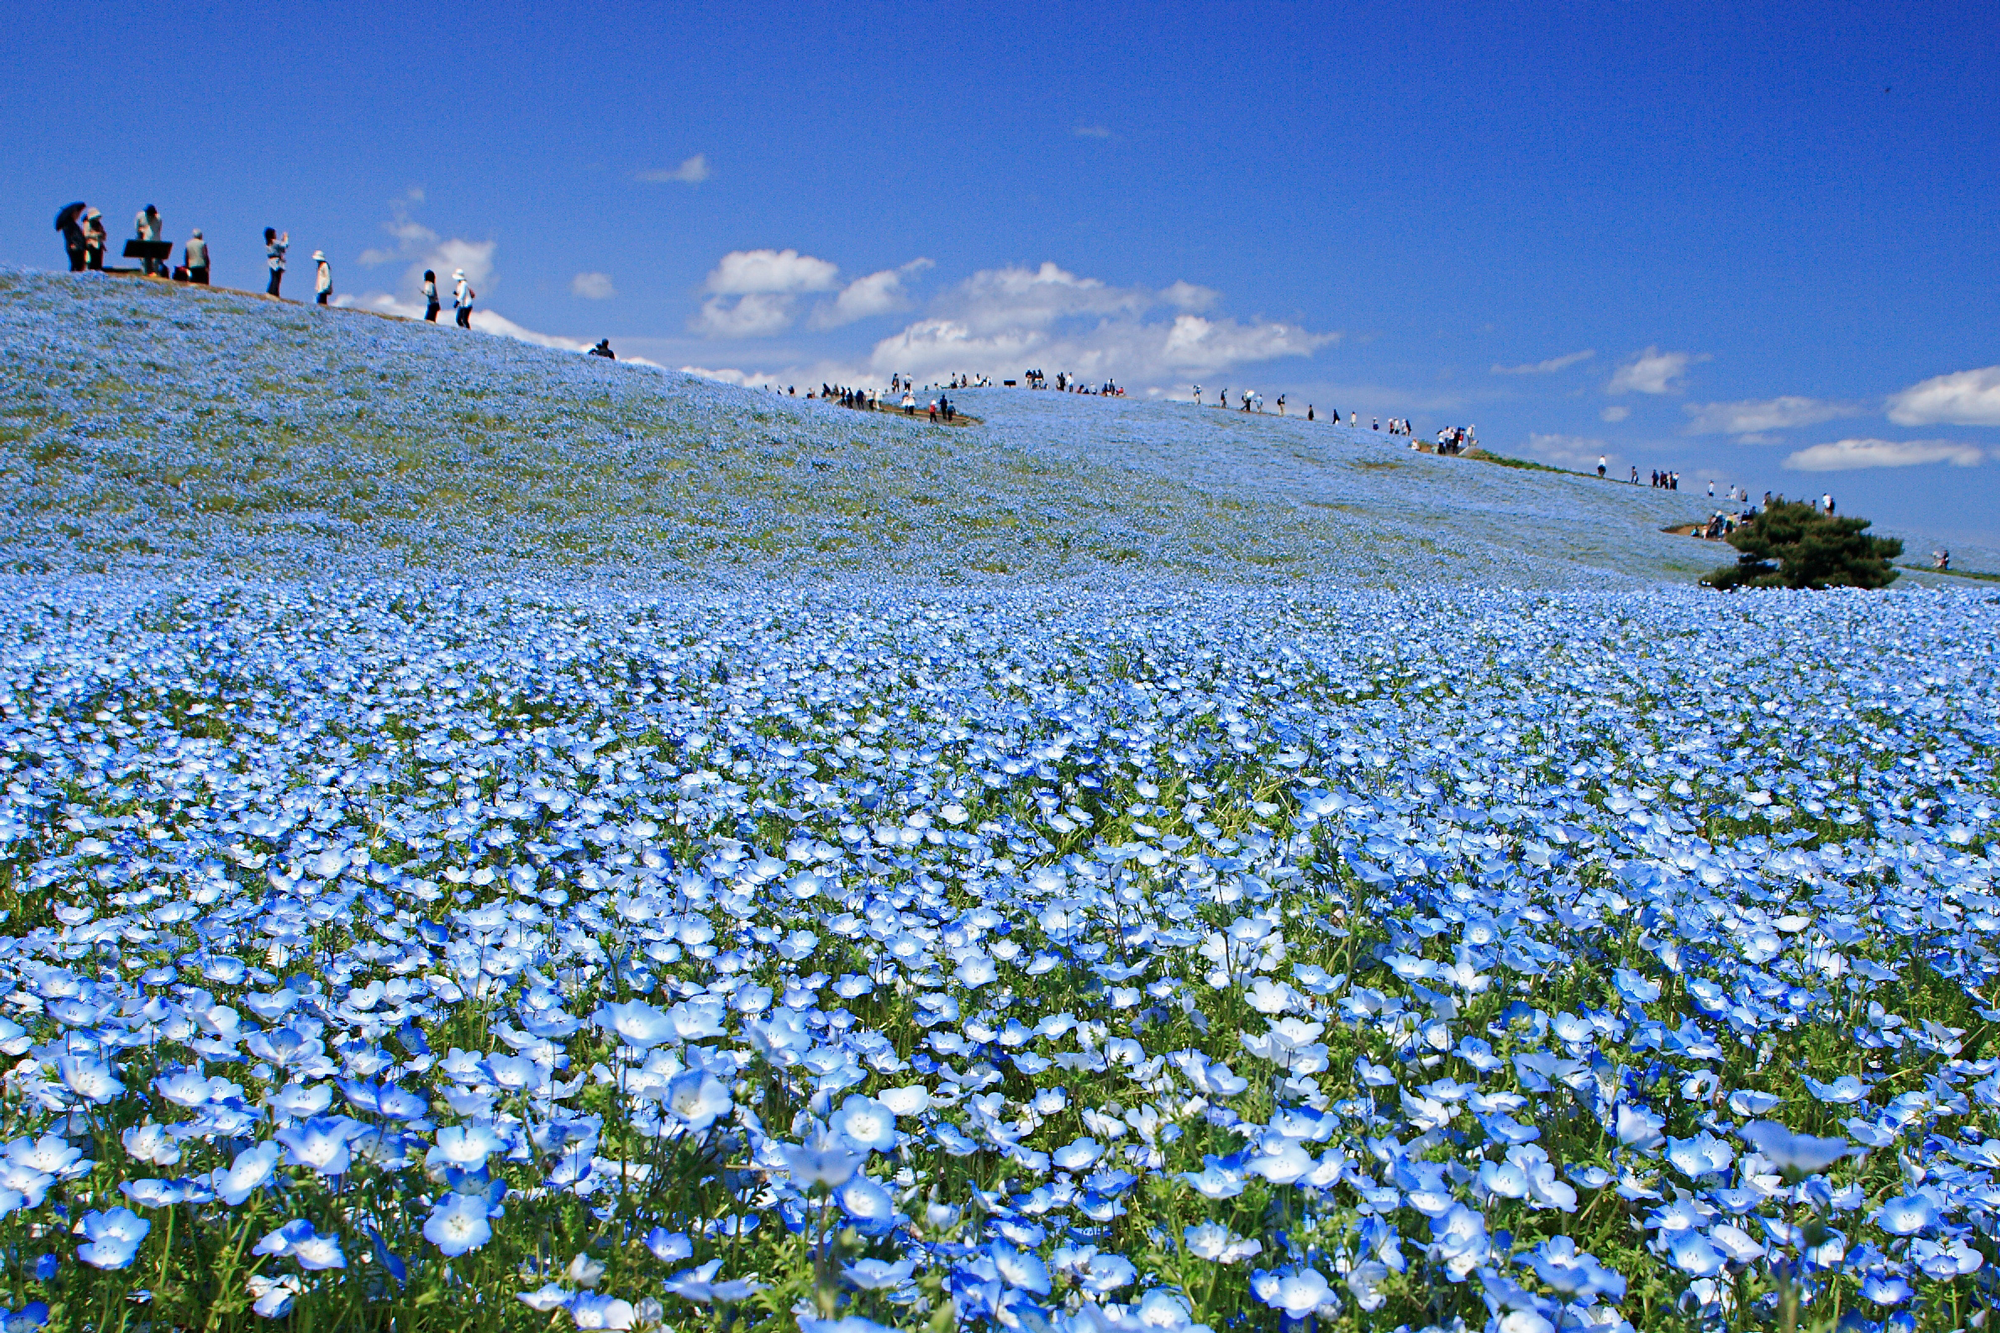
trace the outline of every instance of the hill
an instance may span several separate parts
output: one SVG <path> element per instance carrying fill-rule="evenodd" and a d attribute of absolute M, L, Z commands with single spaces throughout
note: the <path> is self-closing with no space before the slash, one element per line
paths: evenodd
<path fill-rule="evenodd" d="M 1071 577 L 1114 568 L 1232 579 L 1567 585 L 1612 576 L 1688 581 L 1715 561 L 1712 549 L 1659 532 L 1702 507 L 1699 498 L 1414 453 L 1371 431 L 1187 406 L 996 389 L 961 395 L 985 425 L 951 433 L 892 414 L 867 414 L 425 324 L 158 283 L 13 271 L 0 273 L 0 334 L 15 369 L 0 394 L 0 456 L 9 525 L 0 555 L 15 570 L 103 570 L 197 561 L 205 573 L 290 575 L 326 568 L 585 572 L 727 579 L 751 574 Z"/>

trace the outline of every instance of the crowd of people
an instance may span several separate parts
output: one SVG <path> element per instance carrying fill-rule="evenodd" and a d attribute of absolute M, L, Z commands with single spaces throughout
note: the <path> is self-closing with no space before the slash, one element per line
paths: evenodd
<path fill-rule="evenodd" d="M 140 269 L 106 268 L 109 234 L 100 210 L 81 201 L 67 205 L 56 215 L 54 227 L 62 236 L 70 273 L 90 271 L 139 274 L 200 286 L 210 285 L 212 268 L 209 244 L 200 228 L 192 229 L 183 246 L 182 263 L 171 264 L 173 243 L 165 239 L 165 223 L 156 205 L 148 204 L 135 215 L 133 236 L 124 248 L 124 257 L 140 259 Z M 282 285 L 288 269 L 289 234 L 267 226 L 262 232 L 267 280 L 265 295 L 282 300 Z M 469 328 L 476 295 L 463 269 L 454 272 L 451 293 L 458 327 Z M 333 303 L 334 287 L 331 263 L 322 249 L 312 254 L 314 301 L 323 306 Z M 435 322 L 442 307 L 435 271 L 425 270 L 423 286 L 427 322 Z"/>
<path fill-rule="evenodd" d="M 906 376 L 892 375 L 890 388 L 886 394 L 875 389 L 838 386 L 823 383 L 817 396 L 810 389 L 806 397 L 810 400 L 815 398 L 857 410 L 872 411 L 882 410 L 885 396 L 891 410 L 899 406 L 905 416 L 915 416 L 919 408 L 915 386 Z M 930 423 L 955 424 L 958 414 L 957 406 L 944 393 L 939 393 L 923 406 Z M 793 386 L 785 391 L 789 396 L 797 396 Z"/>

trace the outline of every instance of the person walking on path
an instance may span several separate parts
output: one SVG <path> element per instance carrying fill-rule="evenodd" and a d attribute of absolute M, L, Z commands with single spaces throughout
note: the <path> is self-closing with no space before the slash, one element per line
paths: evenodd
<path fill-rule="evenodd" d="M 161 239 L 162 221 L 155 205 L 149 204 L 135 215 L 135 235 L 138 240 L 150 243 L 157 242 Z M 146 258 L 142 260 L 143 272 L 148 275 L 163 274 L 167 271 L 165 264 L 152 258 Z"/>
<path fill-rule="evenodd" d="M 435 272 L 427 269 L 424 274 L 422 291 L 426 306 L 425 321 L 435 323 L 441 308 Z"/>
<path fill-rule="evenodd" d="M 102 271 L 109 236 L 100 211 L 93 207 L 86 210 L 84 216 L 84 228 L 86 239 L 86 267 L 92 271 Z"/>
<path fill-rule="evenodd" d="M 267 227 L 264 232 L 267 254 L 267 264 L 269 272 L 267 295 L 281 299 L 281 288 L 286 269 L 286 253 L 289 243 L 289 232 L 281 235 L 273 228 Z"/>
<path fill-rule="evenodd" d="M 73 273 L 84 271 L 86 256 L 86 238 L 82 220 L 87 207 L 82 201 L 66 206 L 58 215 L 55 221 L 55 229 L 62 233 L 69 271 Z"/>
<path fill-rule="evenodd" d="M 315 250 L 313 256 L 316 266 L 315 285 L 316 303 L 323 306 L 329 304 L 332 291 L 332 282 L 329 264 L 324 255 L 323 251 Z"/>
<path fill-rule="evenodd" d="M 210 260 L 207 246 L 201 230 L 195 228 L 185 246 L 185 264 L 191 284 L 209 285 Z"/>
<path fill-rule="evenodd" d="M 469 329 L 476 294 L 470 285 L 463 270 L 459 269 L 454 272 L 454 302 L 457 326 Z"/>

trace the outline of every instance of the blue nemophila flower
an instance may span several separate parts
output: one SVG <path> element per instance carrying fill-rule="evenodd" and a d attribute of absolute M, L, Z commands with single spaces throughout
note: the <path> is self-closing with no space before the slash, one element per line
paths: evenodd
<path fill-rule="evenodd" d="M 1566 1298 L 1602 1296 L 1614 1301 L 1622 1300 L 1626 1287 L 1625 1277 L 1605 1267 L 1592 1254 L 1579 1250 L 1570 1236 L 1558 1235 L 1549 1237 L 1521 1261 L 1529 1265 L 1541 1280 Z"/>
<path fill-rule="evenodd" d="M 636 1310 L 630 1302 L 612 1295 L 592 1292 L 579 1292 L 568 1299 L 567 1307 L 577 1329 L 631 1329 L 636 1322 Z"/>
<path fill-rule="evenodd" d="M 140 1244 L 151 1230 L 151 1223 L 130 1210 L 122 1207 L 104 1211 L 86 1212 L 80 1225 L 87 1242 L 78 1248 L 77 1257 L 83 1262 L 99 1269 L 122 1269 L 132 1262 Z"/>
<path fill-rule="evenodd" d="M 1257 1270 L 1251 1275 L 1251 1292 L 1266 1306 L 1280 1310 L 1290 1320 L 1303 1320 L 1325 1307 L 1330 1315 L 1337 1306 L 1338 1298 L 1323 1275 L 1311 1267 L 1294 1266 L 1273 1270 Z"/>
<path fill-rule="evenodd" d="M 654 1227 L 644 1236 L 644 1243 L 650 1253 L 663 1262 L 673 1262 L 693 1257 L 693 1247 L 690 1238 L 684 1233 L 669 1232 L 665 1228 Z"/>
<path fill-rule="evenodd" d="M 1880 1206 L 1873 1219 L 1885 1232 L 1897 1236 L 1909 1236 L 1925 1230 L 1937 1222 L 1939 1214 L 1936 1204 L 1923 1193 L 1889 1198 Z"/>
<path fill-rule="evenodd" d="M 1742 1126 L 1738 1131 L 1739 1136 L 1782 1171 L 1809 1174 L 1820 1172 L 1846 1157 L 1864 1154 L 1845 1139 L 1796 1134 L 1776 1122 L 1761 1119 Z"/>
<path fill-rule="evenodd" d="M 860 1259 L 842 1269 L 843 1276 L 850 1285 L 862 1290 L 888 1290 L 901 1287 L 912 1278 L 915 1268 L 916 1259 L 908 1257 L 894 1261 L 871 1258 Z"/>
<path fill-rule="evenodd" d="M 311 1271 L 345 1268 L 346 1264 L 337 1237 L 318 1235 L 308 1219 L 294 1219 L 267 1235 L 251 1248 L 254 1254 L 295 1258 L 302 1268 Z"/>
<path fill-rule="evenodd" d="M 252 1311 L 260 1316 L 269 1319 L 281 1318 L 289 1313 L 302 1288 L 299 1278 L 292 1274 L 281 1274 L 274 1277 L 262 1274 L 252 1274 L 246 1278 L 246 1286 L 252 1298 Z"/>
<path fill-rule="evenodd" d="M 1200 1258 L 1227 1264 L 1239 1263 L 1254 1257 L 1263 1251 L 1263 1243 L 1253 1238 L 1238 1237 L 1226 1227 L 1213 1222 L 1187 1226 L 1183 1233 L 1183 1243 L 1189 1252 Z"/>
<path fill-rule="evenodd" d="M 231 1165 L 214 1172 L 207 1182 L 215 1195 L 231 1207 L 239 1206 L 273 1178 L 278 1161 L 281 1146 L 275 1142 L 264 1142 L 245 1149 L 237 1155 Z"/>
<path fill-rule="evenodd" d="M 896 1128 L 896 1115 L 883 1103 L 872 1098 L 859 1095 L 849 1095 L 829 1121 L 832 1130 L 857 1148 L 865 1151 L 887 1153 L 895 1147 L 899 1137 Z"/>
<path fill-rule="evenodd" d="M 625 1043 L 639 1049 L 648 1049 L 676 1036 L 675 1025 L 670 1016 L 642 1001 L 606 1004 L 598 1012 L 594 1021 L 601 1027 L 617 1036 Z"/>
<path fill-rule="evenodd" d="M 492 1231 L 489 1219 L 489 1204 L 486 1197 L 449 1193 L 435 1204 L 423 1228 L 424 1237 L 448 1257 L 455 1257 L 482 1247 L 491 1237 Z"/>
<path fill-rule="evenodd" d="M 346 1116 L 314 1118 L 277 1131 L 272 1138 L 285 1147 L 285 1160 L 288 1165 L 304 1167 L 323 1175 L 338 1176 L 346 1174 L 351 1162 L 352 1142 L 369 1131 L 369 1127 Z"/>
<path fill-rule="evenodd" d="M 714 1280 L 722 1264 L 722 1259 L 713 1259 L 693 1269 L 685 1270 L 665 1280 L 664 1287 L 668 1294 L 702 1304 L 732 1304 L 745 1299 L 763 1289 L 754 1277 L 721 1281 Z"/>

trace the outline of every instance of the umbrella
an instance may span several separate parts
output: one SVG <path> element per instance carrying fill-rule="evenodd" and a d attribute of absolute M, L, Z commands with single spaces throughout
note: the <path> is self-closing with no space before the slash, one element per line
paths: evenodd
<path fill-rule="evenodd" d="M 56 217 L 54 225 L 56 230 L 62 231 L 74 224 L 77 215 L 81 213 L 86 207 L 85 202 L 79 201 L 65 206 Z"/>

